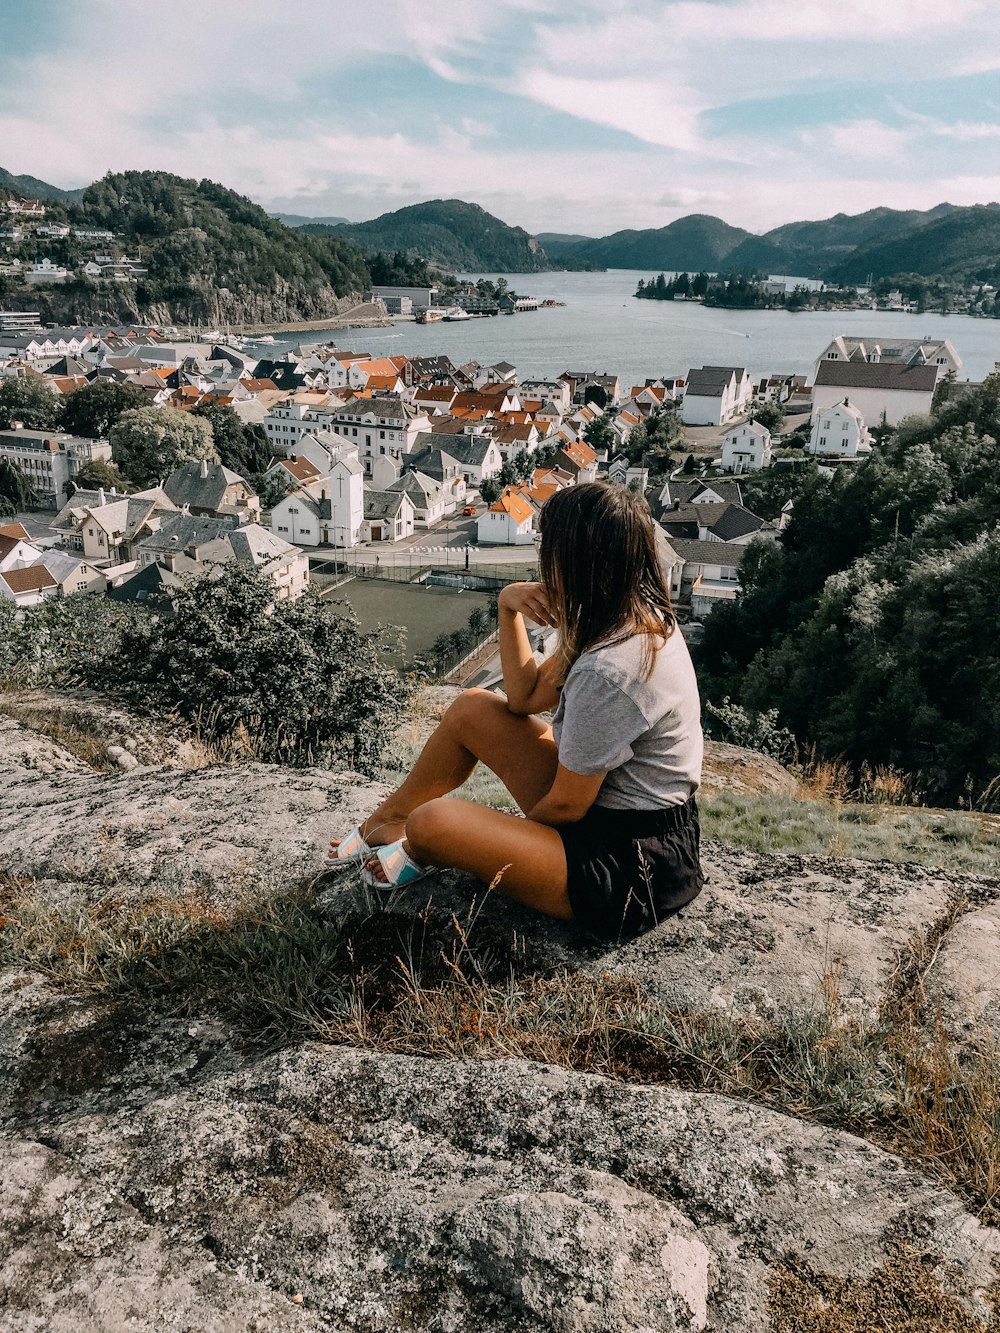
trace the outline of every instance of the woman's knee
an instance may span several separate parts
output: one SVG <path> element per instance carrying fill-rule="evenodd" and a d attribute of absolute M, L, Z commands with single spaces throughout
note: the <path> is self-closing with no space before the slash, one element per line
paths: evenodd
<path fill-rule="evenodd" d="M 454 839 L 457 830 L 454 816 L 455 810 L 454 803 L 444 798 L 436 798 L 414 809 L 407 818 L 405 833 L 412 850 L 419 856 L 421 852 L 427 855 L 440 855 Z"/>
<path fill-rule="evenodd" d="M 493 692 L 478 688 L 470 688 L 463 691 L 452 703 L 445 712 L 443 719 L 454 725 L 463 726 L 480 723 L 485 718 L 504 706 L 504 701 Z"/>

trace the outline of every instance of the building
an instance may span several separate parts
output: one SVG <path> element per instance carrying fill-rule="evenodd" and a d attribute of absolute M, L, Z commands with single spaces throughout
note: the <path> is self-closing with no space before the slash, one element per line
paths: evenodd
<path fill-rule="evenodd" d="M 772 462 L 771 433 L 764 427 L 755 421 L 749 421 L 731 429 L 726 435 L 721 450 L 721 466 L 724 471 L 738 474 L 768 468 Z"/>
<path fill-rule="evenodd" d="M 64 595 L 71 595 L 80 593 L 101 594 L 107 590 L 108 581 L 104 572 L 88 561 L 70 553 L 58 550 L 50 550 L 43 552 L 35 563 L 44 567 L 56 582 L 59 592 Z"/>
<path fill-rule="evenodd" d="M 534 540 L 534 508 L 526 496 L 522 495 L 516 487 L 507 486 L 495 502 L 479 517 L 477 525 L 477 541 L 479 545 L 532 545 Z"/>
<path fill-rule="evenodd" d="M 805 452 L 819 455 L 846 458 L 865 456 L 871 453 L 871 438 L 861 412 L 846 397 L 843 402 L 817 413 L 813 421 L 810 439 Z"/>
<path fill-rule="evenodd" d="M 288 542 L 306 546 L 326 544 L 342 547 L 355 545 L 359 539 L 364 516 L 363 468 L 356 456 L 347 452 L 335 461 L 328 474 L 302 486 L 283 498 L 271 511 L 271 532 Z"/>
<path fill-rule="evenodd" d="M 379 300 L 384 302 L 388 299 L 394 301 L 409 300 L 411 310 L 416 311 L 425 310 L 437 304 L 438 290 L 435 286 L 423 287 L 397 286 L 391 285 L 379 285 L 372 288 L 370 295 L 370 300 Z"/>
<path fill-rule="evenodd" d="M 899 366 L 934 366 L 940 379 L 949 373 L 957 377 L 963 362 L 948 339 L 911 339 L 874 335 L 863 337 L 840 335 L 831 341 L 817 359 L 817 374 L 821 364 L 826 361 L 877 364 L 891 364 Z"/>
<path fill-rule="evenodd" d="M 362 523 L 360 541 L 370 543 L 395 542 L 413 534 L 415 523 L 415 510 L 410 496 L 403 491 L 392 491 L 373 489 L 364 491 L 364 518 Z"/>
<path fill-rule="evenodd" d="M 704 366 L 700 369 L 690 369 L 687 376 L 682 408 L 682 421 L 690 425 L 722 425 L 746 414 L 753 396 L 753 383 L 744 367 Z"/>
<path fill-rule="evenodd" d="M 163 490 L 175 506 L 195 515 L 215 517 L 234 516 L 245 522 L 256 522 L 260 516 L 260 501 L 244 479 L 221 464 L 201 459 L 181 464 L 163 483 Z"/>
<path fill-rule="evenodd" d="M 34 606 L 50 597 L 58 595 L 59 585 L 51 573 L 42 564 L 34 564 L 29 566 L 16 568 L 0 573 L 0 596 L 15 603 L 20 608 Z"/>
<path fill-rule="evenodd" d="M 384 455 L 398 461 L 412 452 L 419 433 L 430 431 L 430 419 L 397 395 L 392 393 L 373 397 L 355 397 L 340 405 L 329 405 L 311 412 L 309 416 L 312 421 L 338 434 L 356 448 L 366 476 L 371 477 L 374 458 Z"/>
<path fill-rule="evenodd" d="M 813 419 L 847 399 L 860 413 L 866 422 L 882 422 L 893 427 L 909 415 L 930 412 L 938 373 L 937 365 L 915 364 L 903 365 L 893 361 L 877 362 L 824 360 L 819 364 L 812 392 L 812 413 Z"/>
<path fill-rule="evenodd" d="M 10 523 L 0 526 L 0 573 L 17 567 L 34 563 L 42 554 L 41 549 L 33 544 L 26 529 L 20 523 Z"/>
<path fill-rule="evenodd" d="M 746 546 L 722 542 L 711 542 L 669 537 L 670 545 L 683 564 L 678 601 L 689 603 L 692 619 L 704 620 L 719 602 L 735 600 L 739 591 L 739 568 L 746 551 Z"/>
<path fill-rule="evenodd" d="M 407 494 L 413 506 L 415 527 L 431 527 L 455 510 L 455 501 L 443 487 L 431 478 L 420 472 L 407 472 L 383 489 L 389 492 Z"/>
<path fill-rule="evenodd" d="M 71 271 L 61 265 L 53 263 L 49 258 L 45 257 L 35 262 L 23 275 L 23 280 L 31 285 L 39 285 L 62 284 L 71 276 Z"/>
<path fill-rule="evenodd" d="M 15 464 L 27 477 L 42 503 L 55 507 L 62 505 L 69 492 L 69 484 L 84 464 L 93 461 L 111 461 L 111 447 L 108 442 L 51 431 L 33 430 L 16 426 L 11 430 L 0 431 L 0 456 Z"/>

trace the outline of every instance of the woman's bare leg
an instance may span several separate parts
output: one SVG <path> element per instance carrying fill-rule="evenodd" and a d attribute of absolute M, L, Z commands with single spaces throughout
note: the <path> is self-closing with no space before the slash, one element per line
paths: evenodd
<path fill-rule="evenodd" d="M 363 823 L 362 832 L 371 846 L 385 845 L 403 836 L 409 816 L 419 807 L 457 789 L 470 775 L 478 762 L 483 762 L 499 777 L 522 810 L 528 810 L 550 790 L 557 768 L 557 747 L 550 727 L 535 716 L 523 717 L 511 713 L 502 697 L 485 690 L 472 689 L 464 692 L 453 702 L 426 743 L 410 774 Z"/>
<path fill-rule="evenodd" d="M 419 864 L 464 869 L 490 885 L 495 879 L 497 891 L 529 907 L 566 921 L 573 917 L 567 891 L 567 864 L 562 840 L 554 828 L 458 799 L 435 799 L 416 807 L 406 822 L 406 845 Z"/>

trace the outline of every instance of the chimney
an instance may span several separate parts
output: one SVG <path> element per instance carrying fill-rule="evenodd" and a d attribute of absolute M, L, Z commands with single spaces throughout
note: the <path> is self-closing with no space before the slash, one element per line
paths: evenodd
<path fill-rule="evenodd" d="M 16 420 L 11 422 L 12 429 L 17 430 L 24 430 L 24 422 L 20 420 Z"/>
<path fill-rule="evenodd" d="M 106 498 L 104 489 L 101 487 L 98 492 L 98 505 L 103 507 L 106 503 Z"/>
<path fill-rule="evenodd" d="M 117 494 L 117 490 L 115 485 L 112 485 L 111 490 L 111 494 L 114 496 L 118 495 Z"/>
<path fill-rule="evenodd" d="M 208 461 L 203 459 L 201 462 L 200 471 L 200 475 L 203 479 L 208 477 Z"/>

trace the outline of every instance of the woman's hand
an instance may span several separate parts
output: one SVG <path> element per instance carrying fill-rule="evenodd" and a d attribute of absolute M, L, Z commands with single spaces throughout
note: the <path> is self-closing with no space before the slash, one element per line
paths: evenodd
<path fill-rule="evenodd" d="M 509 612 L 523 614 L 539 625 L 555 626 L 556 622 L 551 608 L 547 590 L 542 582 L 519 582 L 506 585 L 499 594 L 498 607 Z"/>

